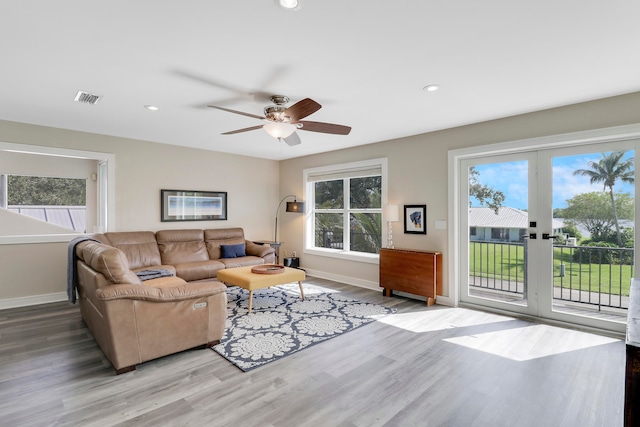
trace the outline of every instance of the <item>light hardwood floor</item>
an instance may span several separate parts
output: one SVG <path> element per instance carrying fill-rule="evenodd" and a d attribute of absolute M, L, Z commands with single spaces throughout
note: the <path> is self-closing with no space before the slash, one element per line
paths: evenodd
<path fill-rule="evenodd" d="M 191 350 L 142 364 L 133 372 L 117 376 L 82 322 L 77 305 L 59 303 L 0 311 L 0 426 L 290 426 L 564 426 L 622 426 L 623 414 L 625 345 L 621 340 L 466 309 L 438 306 L 426 307 L 424 302 L 398 297 L 386 298 L 377 292 L 309 277 L 307 282 L 337 290 L 358 299 L 395 307 L 398 313 L 245 374 L 211 350 Z"/>

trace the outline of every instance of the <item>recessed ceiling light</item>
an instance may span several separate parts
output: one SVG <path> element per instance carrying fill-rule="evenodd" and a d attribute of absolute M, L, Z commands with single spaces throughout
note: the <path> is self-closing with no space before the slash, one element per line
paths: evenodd
<path fill-rule="evenodd" d="M 160 110 L 159 109 L 159 107 L 152 105 L 146 105 L 143 107 L 149 110 L 154 111 Z"/>
<path fill-rule="evenodd" d="M 298 0 L 274 0 L 276 4 L 286 10 L 298 10 L 300 6 L 300 4 Z"/>
<path fill-rule="evenodd" d="M 422 89 L 429 92 L 433 92 L 438 90 L 439 89 L 439 85 L 437 84 L 431 84 L 426 86 Z"/>

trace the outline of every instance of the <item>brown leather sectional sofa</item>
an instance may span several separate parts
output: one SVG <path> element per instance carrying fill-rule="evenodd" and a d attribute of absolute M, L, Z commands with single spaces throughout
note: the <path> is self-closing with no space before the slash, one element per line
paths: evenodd
<path fill-rule="evenodd" d="M 218 343 L 223 334 L 226 320 L 226 286 L 215 279 L 220 269 L 275 262 L 274 249 L 245 240 L 242 228 L 198 229 L 128 232 L 110 232 L 92 236 L 93 240 L 80 242 L 74 247 L 77 258 L 77 287 L 82 317 L 106 356 L 119 374 L 133 370 L 137 364 L 177 352 L 197 347 L 205 348 Z M 140 280 L 154 275 L 163 277 Z"/>

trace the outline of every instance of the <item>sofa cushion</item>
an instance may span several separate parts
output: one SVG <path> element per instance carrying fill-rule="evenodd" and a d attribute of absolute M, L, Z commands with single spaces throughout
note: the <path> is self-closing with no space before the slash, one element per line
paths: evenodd
<path fill-rule="evenodd" d="M 175 264 L 175 267 L 177 276 L 188 282 L 205 279 L 212 279 L 217 277 L 217 272 L 220 270 L 225 268 L 225 266 L 222 262 L 214 260 L 207 260 L 205 261 L 200 261 Z"/>
<path fill-rule="evenodd" d="M 242 228 L 227 228 L 223 229 L 210 229 L 204 230 L 204 238 L 209 257 L 211 260 L 222 258 L 221 249 L 221 245 L 229 245 L 244 244 L 245 242 L 244 233 Z"/>
<path fill-rule="evenodd" d="M 204 241 L 204 234 L 203 230 L 194 230 L 164 230 L 156 232 L 156 238 L 162 261 L 162 264 L 167 264 L 177 266 L 177 264 L 210 260 Z"/>
<path fill-rule="evenodd" d="M 156 240 L 155 233 L 148 231 L 143 231 L 139 232 L 109 232 L 104 234 L 108 244 L 123 251 L 129 262 L 131 269 L 137 269 L 154 266 L 161 264 L 161 257 Z"/>
<path fill-rule="evenodd" d="M 148 286 L 156 288 L 170 288 L 183 285 L 187 285 L 186 281 L 180 278 L 175 276 L 169 277 L 163 277 L 147 280 L 143 282 L 143 286 Z"/>
<path fill-rule="evenodd" d="M 243 256 L 245 257 L 227 258 L 221 258 L 219 261 L 224 264 L 226 268 L 234 268 L 247 266 L 260 265 L 264 264 L 264 259 L 260 257 L 250 256 Z"/>
<path fill-rule="evenodd" d="M 246 256 L 245 244 L 243 243 L 231 245 L 220 245 L 221 251 L 221 258 L 233 258 L 242 257 Z"/>
<path fill-rule="evenodd" d="M 254 256 L 263 258 L 267 258 L 270 254 L 272 259 L 275 257 L 271 254 L 274 254 L 276 249 L 267 244 L 257 244 L 253 242 L 249 241 L 245 241 L 246 247 L 246 255 L 250 256 Z M 275 261 L 269 261 L 274 263 Z"/>
<path fill-rule="evenodd" d="M 133 284 L 140 285 L 143 283 L 134 272 L 130 270 L 128 261 L 126 256 L 120 249 L 100 243 L 92 241 L 86 241 L 76 245 L 76 252 L 79 258 L 92 268 L 100 273 L 112 284 Z"/>

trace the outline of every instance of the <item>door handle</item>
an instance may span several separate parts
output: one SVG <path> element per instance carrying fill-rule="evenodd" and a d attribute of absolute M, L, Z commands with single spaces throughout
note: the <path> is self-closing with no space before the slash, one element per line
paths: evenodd
<path fill-rule="evenodd" d="M 547 240 L 551 239 L 555 239 L 560 237 L 562 236 L 556 235 L 551 235 L 548 233 L 543 233 L 542 235 L 542 239 Z"/>

